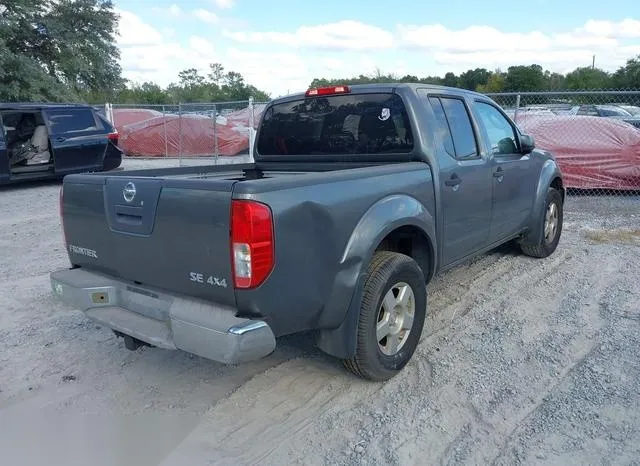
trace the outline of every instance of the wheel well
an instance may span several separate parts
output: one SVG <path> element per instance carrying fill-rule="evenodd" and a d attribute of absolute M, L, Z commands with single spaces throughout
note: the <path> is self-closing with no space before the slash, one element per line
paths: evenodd
<path fill-rule="evenodd" d="M 390 251 L 404 254 L 414 259 L 423 271 L 427 284 L 433 276 L 434 263 L 433 262 L 434 252 L 432 243 L 426 234 L 420 228 L 413 226 L 403 226 L 389 233 L 380 243 L 377 247 L 375 251 Z"/>
<path fill-rule="evenodd" d="M 562 199 L 564 203 L 565 192 L 563 188 L 563 183 L 561 178 L 557 177 L 552 181 L 551 186 L 552 187 L 560 191 L 562 198 Z"/>

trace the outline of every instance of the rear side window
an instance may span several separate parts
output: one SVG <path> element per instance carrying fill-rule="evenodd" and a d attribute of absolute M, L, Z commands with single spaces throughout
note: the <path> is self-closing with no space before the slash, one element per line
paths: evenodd
<path fill-rule="evenodd" d="M 429 101 L 435 114 L 438 125 L 437 131 L 447 153 L 452 157 L 456 157 L 456 154 L 450 128 L 443 108 L 439 98 L 430 96 Z"/>
<path fill-rule="evenodd" d="M 385 93 L 338 95 L 305 98 L 291 102 L 275 104 L 267 109 L 262 120 L 257 146 L 258 152 L 262 155 L 332 155 L 409 153 L 413 148 L 413 137 L 406 109 L 401 98 L 397 94 Z"/>
<path fill-rule="evenodd" d="M 457 158 L 467 158 L 474 157 L 478 154 L 475 136 L 472 126 L 470 118 L 465 105 L 462 100 L 454 98 L 443 98 L 441 100 L 453 138 Z"/>
<path fill-rule="evenodd" d="M 478 152 L 476 140 L 470 117 L 465 104 L 461 99 L 450 97 L 442 97 L 430 96 L 429 101 L 438 122 L 438 129 L 443 138 L 442 140 L 446 151 L 452 156 L 458 159 L 464 159 L 473 158 L 478 156 Z"/>
<path fill-rule="evenodd" d="M 46 113 L 53 133 L 69 133 L 91 131 L 95 131 L 102 128 L 98 125 L 92 109 L 56 109 L 54 110 L 47 110 Z"/>

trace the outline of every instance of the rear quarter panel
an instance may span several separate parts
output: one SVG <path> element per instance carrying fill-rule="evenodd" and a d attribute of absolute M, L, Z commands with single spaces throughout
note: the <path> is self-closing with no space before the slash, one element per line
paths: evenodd
<path fill-rule="evenodd" d="M 277 336 L 312 329 L 334 328 L 342 323 L 357 288 L 357 284 L 373 251 L 386 234 L 401 224 L 414 224 L 430 235 L 435 235 L 431 216 L 434 206 L 433 184 L 429 165 L 422 162 L 409 162 L 381 166 L 299 176 L 288 180 L 283 178 L 249 181 L 237 184 L 233 197 L 254 199 L 268 204 L 272 209 L 275 227 L 275 266 L 269 278 L 258 289 L 236 291 L 236 301 L 239 311 L 248 316 L 264 316 Z"/>

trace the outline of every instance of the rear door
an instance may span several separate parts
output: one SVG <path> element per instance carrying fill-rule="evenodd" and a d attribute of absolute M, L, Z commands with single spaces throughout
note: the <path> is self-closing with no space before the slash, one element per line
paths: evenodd
<path fill-rule="evenodd" d="M 107 131 L 92 109 L 88 107 L 61 107 L 45 109 L 44 112 L 46 117 L 50 140 L 53 151 L 56 173 L 62 174 L 66 173 L 98 170 L 102 169 L 104 156 L 108 142 Z"/>
<path fill-rule="evenodd" d="M 430 95 L 428 99 L 439 126 L 433 130 L 439 137 L 440 187 L 443 213 L 442 254 L 443 265 L 448 265 L 469 255 L 480 249 L 486 244 L 491 220 L 492 196 L 490 162 L 484 157 L 479 149 L 475 132 L 465 100 L 460 97 L 445 95 Z"/>

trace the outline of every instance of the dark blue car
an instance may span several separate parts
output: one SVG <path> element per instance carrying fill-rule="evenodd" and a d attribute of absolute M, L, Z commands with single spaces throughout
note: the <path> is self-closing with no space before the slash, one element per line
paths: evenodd
<path fill-rule="evenodd" d="M 91 106 L 79 104 L 9 103 L 2 103 L 0 107 L 0 184 L 28 180 L 58 178 L 70 173 L 90 172 L 112 170 L 120 166 L 122 159 L 122 152 L 118 147 L 118 133 L 110 122 Z"/>

